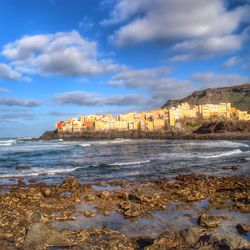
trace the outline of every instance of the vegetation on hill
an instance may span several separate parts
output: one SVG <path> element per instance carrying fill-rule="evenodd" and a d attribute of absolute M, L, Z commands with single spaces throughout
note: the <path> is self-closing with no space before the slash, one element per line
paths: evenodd
<path fill-rule="evenodd" d="M 176 106 L 181 103 L 184 102 L 195 105 L 212 103 L 210 104 L 213 104 L 223 102 L 230 102 L 233 106 L 237 108 L 237 109 L 250 111 L 250 85 L 249 83 L 247 84 L 239 85 L 230 87 L 218 88 L 213 88 L 215 89 L 210 88 L 205 90 L 192 92 L 192 94 L 182 99 L 174 100 L 169 100 L 161 107 L 164 108 L 168 108 L 174 106 Z"/>

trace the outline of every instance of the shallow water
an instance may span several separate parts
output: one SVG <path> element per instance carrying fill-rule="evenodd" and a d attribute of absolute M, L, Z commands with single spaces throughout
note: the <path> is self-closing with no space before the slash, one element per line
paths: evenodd
<path fill-rule="evenodd" d="M 191 204 L 176 202 L 168 203 L 166 210 L 154 211 L 151 216 L 145 216 L 137 218 L 133 220 L 124 218 L 124 216 L 114 211 L 111 212 L 107 217 L 99 214 L 92 218 L 88 218 L 82 215 L 80 211 L 89 211 L 96 212 L 94 206 L 84 204 L 75 206 L 78 213 L 77 219 L 73 221 L 55 222 L 53 224 L 57 229 L 61 230 L 65 228 L 73 230 L 96 227 L 106 227 L 110 229 L 118 231 L 128 237 L 156 238 L 158 236 L 162 233 L 169 230 L 176 230 L 178 231 L 198 225 L 198 217 L 207 210 L 209 203 L 207 199 Z M 217 231 L 226 234 L 234 235 L 238 236 L 239 235 L 235 227 L 239 223 L 247 223 L 250 219 L 250 215 L 234 211 L 210 209 L 208 213 L 218 216 L 222 216 L 226 218 L 221 220 Z M 243 238 L 249 240 L 249 234 L 240 236 Z"/>
<path fill-rule="evenodd" d="M 36 181 L 43 181 L 48 183 L 55 182 L 57 183 L 67 176 L 76 176 L 83 182 L 105 181 L 116 180 L 131 180 L 147 178 L 155 178 L 190 173 L 200 173 L 222 175 L 249 174 L 250 145 L 250 141 L 196 141 L 146 140 L 126 140 L 120 139 L 108 141 L 74 141 L 72 142 L 59 140 L 49 141 L 39 141 L 29 142 L 13 139 L 0 139 L 0 184 L 15 184 L 20 176 L 26 181 L 32 179 Z M 238 168 L 234 171 L 229 168 L 224 168 L 233 166 Z"/>

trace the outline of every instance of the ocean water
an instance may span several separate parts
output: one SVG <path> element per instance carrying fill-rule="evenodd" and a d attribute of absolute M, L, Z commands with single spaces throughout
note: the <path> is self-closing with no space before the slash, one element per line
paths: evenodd
<path fill-rule="evenodd" d="M 64 177 L 75 176 L 81 181 L 86 182 L 120 180 L 131 180 L 147 178 L 171 177 L 179 174 L 198 173 L 218 175 L 229 175 L 250 174 L 250 141 L 191 141 L 153 140 L 133 140 L 119 139 L 108 141 L 72 141 L 72 142 L 60 140 L 48 141 L 37 141 L 29 142 L 16 139 L 0 139 L 0 184 L 15 184 L 20 177 L 27 181 L 42 181 L 48 183 L 60 183 Z M 229 169 L 236 166 L 236 170 Z"/>

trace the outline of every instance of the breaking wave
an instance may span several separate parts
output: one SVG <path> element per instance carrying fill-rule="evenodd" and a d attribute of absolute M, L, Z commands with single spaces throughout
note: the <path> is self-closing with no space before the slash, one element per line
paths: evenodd
<path fill-rule="evenodd" d="M 108 165 L 115 166 L 125 166 L 134 165 L 138 165 L 148 163 L 150 163 L 151 160 L 142 160 L 144 161 L 139 161 L 125 162 L 116 162 Z"/>
<path fill-rule="evenodd" d="M 5 146 L 10 146 L 14 144 L 16 144 L 16 140 L 12 139 L 10 140 L 0 140 L 0 146 L 4 147 Z"/>
<path fill-rule="evenodd" d="M 241 148 L 241 147 L 245 148 L 250 146 L 244 143 L 239 142 L 225 141 L 198 141 L 196 142 L 192 142 L 174 143 L 162 145 L 163 146 L 173 147 L 180 146 L 197 146 L 217 148 Z"/>
<path fill-rule="evenodd" d="M 86 144 L 80 144 L 77 146 L 86 147 L 90 147 L 92 145 L 88 143 L 84 143 Z"/>
<path fill-rule="evenodd" d="M 14 173 L 6 174 L 0 174 L 0 178 L 7 178 L 24 177 L 32 176 L 47 175 L 52 175 L 64 173 L 70 173 L 76 171 L 78 169 L 83 168 L 81 167 L 73 167 L 75 168 L 71 168 L 61 169 L 63 168 L 57 169 L 52 169 L 40 170 L 36 170 L 33 172 Z"/>
<path fill-rule="evenodd" d="M 243 152 L 239 149 L 235 149 L 237 150 L 227 151 L 229 152 L 224 152 L 212 155 L 202 156 L 199 157 L 202 158 L 207 158 L 205 159 L 213 158 L 217 158 L 227 156 L 229 156 L 242 153 Z"/>

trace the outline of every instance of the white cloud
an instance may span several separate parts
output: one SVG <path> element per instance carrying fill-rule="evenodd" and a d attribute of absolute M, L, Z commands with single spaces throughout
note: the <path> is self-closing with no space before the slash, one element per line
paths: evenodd
<path fill-rule="evenodd" d="M 201 88 L 215 87 L 234 86 L 232 85 L 242 84 L 248 82 L 250 79 L 246 77 L 236 74 L 218 74 L 211 72 L 203 72 L 201 73 L 197 73 L 192 76 L 191 79 L 193 81 L 201 84 Z"/>
<path fill-rule="evenodd" d="M 76 30 L 71 32 L 63 32 L 52 34 L 46 34 L 30 36 L 26 36 L 14 42 L 5 45 L 2 54 L 8 59 L 12 61 L 12 65 L 16 67 L 20 72 L 32 74 L 48 75 L 52 74 L 56 75 L 73 76 L 86 76 L 104 73 L 116 70 L 120 68 L 120 66 L 113 64 L 111 60 L 100 59 L 98 54 L 96 42 L 92 42 L 85 40 Z"/>
<path fill-rule="evenodd" d="M 176 51 L 177 55 L 171 59 L 175 60 L 186 60 L 200 58 L 222 54 L 237 50 L 241 48 L 246 38 L 244 32 L 239 34 L 238 29 L 242 23 L 248 23 L 250 20 L 249 16 L 250 6 L 245 4 L 229 10 L 223 0 L 154 0 L 119 0 L 110 14 L 110 19 L 104 20 L 104 24 L 120 23 L 123 25 L 109 38 L 119 46 L 121 46 L 148 41 L 162 41 L 168 44 L 173 44 L 177 42 Z M 184 53 L 179 54 L 178 48 Z M 191 48 L 191 53 L 187 53 L 189 48 Z M 123 24 L 126 20 L 128 24 Z"/>
<path fill-rule="evenodd" d="M 179 98 L 183 97 L 188 94 L 193 90 L 191 82 L 188 80 L 178 80 L 174 78 L 169 78 L 168 75 L 171 69 L 167 67 L 160 67 L 162 68 L 144 69 L 137 69 L 139 70 L 132 69 L 128 69 L 122 72 L 115 75 L 109 82 L 110 85 L 123 86 L 130 88 L 138 88 L 146 90 L 149 94 L 150 98 L 148 102 L 148 107 L 156 108 L 160 106 L 169 98 Z"/>
<path fill-rule="evenodd" d="M 138 42 L 155 39 L 156 40 L 166 40 L 186 38 L 196 38 L 226 35 L 231 33 L 236 30 L 241 21 L 245 19 L 248 15 L 249 7 L 242 6 L 232 11 L 228 11 L 221 0 L 199 0 L 157 0 L 153 1 L 149 0 L 137 0 L 133 1 L 129 0 L 120 0 L 113 10 L 111 22 L 114 21 L 122 21 L 134 15 L 139 15 L 128 24 L 122 27 L 116 34 L 117 42 L 120 45 L 132 42 Z"/>
<path fill-rule="evenodd" d="M 8 106 L 12 106 L 29 107 L 36 107 L 41 105 L 41 102 L 39 100 L 33 99 L 27 99 L 13 98 L 3 97 L 1 98 L 0 99 L 0 105 Z"/>
<path fill-rule="evenodd" d="M 16 80 L 21 78 L 21 74 L 12 69 L 9 65 L 2 63 L 0 63 L 0 79 L 9 80 Z"/>
<path fill-rule="evenodd" d="M 246 39 L 247 35 L 243 33 L 239 35 L 232 35 L 220 37 L 215 37 L 203 39 L 194 40 L 186 41 L 181 43 L 177 43 L 171 50 L 176 54 L 169 59 L 172 61 L 188 61 L 193 59 L 208 58 L 218 55 L 230 53 L 241 49 L 243 43 Z"/>
<path fill-rule="evenodd" d="M 92 93 L 80 91 L 76 91 L 72 92 L 67 92 L 60 94 L 56 95 L 54 99 L 56 103 L 61 104 L 70 104 L 82 106 L 94 106 L 107 105 L 114 106 L 112 105 L 119 106 L 127 106 L 136 105 L 141 103 L 145 100 L 142 96 L 138 95 L 127 95 L 107 96 L 103 96 L 96 93 Z"/>
<path fill-rule="evenodd" d="M 241 58 L 238 56 L 234 56 L 230 58 L 221 65 L 222 68 L 227 68 L 232 67 L 241 63 Z"/>

